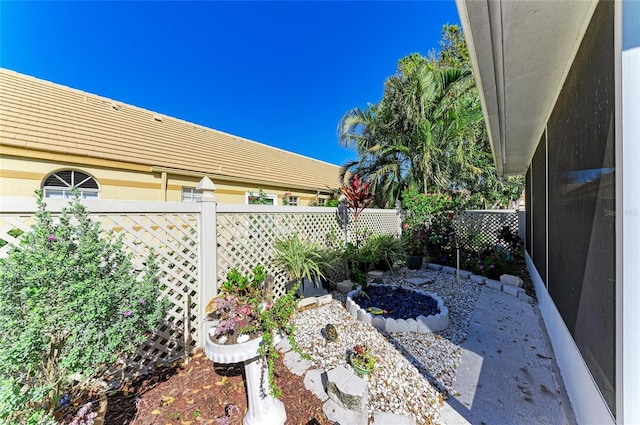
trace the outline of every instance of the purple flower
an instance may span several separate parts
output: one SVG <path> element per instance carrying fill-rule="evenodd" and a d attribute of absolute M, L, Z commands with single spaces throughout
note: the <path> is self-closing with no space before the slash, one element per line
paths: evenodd
<path fill-rule="evenodd" d="M 48 234 L 47 240 L 50 242 L 55 242 L 56 240 L 56 239 L 55 235 L 51 234 L 49 236 Z"/>
<path fill-rule="evenodd" d="M 494 268 L 495 266 L 496 265 L 492 264 L 491 263 L 490 268 Z"/>
<path fill-rule="evenodd" d="M 130 310 L 126 310 L 124 313 L 124 316 L 128 317 L 132 315 L 134 313 Z"/>
<path fill-rule="evenodd" d="M 146 301 L 144 299 L 140 299 L 139 302 L 141 305 L 145 305 Z"/>

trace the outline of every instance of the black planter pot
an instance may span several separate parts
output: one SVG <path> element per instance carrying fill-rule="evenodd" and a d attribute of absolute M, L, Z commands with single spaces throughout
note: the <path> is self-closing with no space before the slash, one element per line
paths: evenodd
<path fill-rule="evenodd" d="M 420 269 L 422 266 L 423 260 L 423 256 L 417 255 L 407 255 L 406 260 L 407 266 L 409 269 L 416 270 Z"/>

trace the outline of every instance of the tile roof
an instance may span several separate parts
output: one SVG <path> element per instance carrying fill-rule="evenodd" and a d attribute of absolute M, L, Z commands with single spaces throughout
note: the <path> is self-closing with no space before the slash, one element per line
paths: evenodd
<path fill-rule="evenodd" d="M 193 173 L 202 173 L 213 177 L 271 183 L 281 186 L 319 190 L 339 187 L 339 166 L 317 160 L 144 109 L 0 68 L 0 145 L 27 148 L 56 153 L 68 154 L 147 165 L 159 169 L 175 169 Z"/>

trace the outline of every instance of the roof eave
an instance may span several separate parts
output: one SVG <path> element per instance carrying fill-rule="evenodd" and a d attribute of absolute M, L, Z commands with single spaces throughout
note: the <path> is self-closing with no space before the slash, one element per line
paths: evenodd
<path fill-rule="evenodd" d="M 497 171 L 500 176 L 525 174 L 536 148 L 597 3 L 597 0 L 588 0 L 573 2 L 539 1 L 455 0 L 468 47 Z"/>

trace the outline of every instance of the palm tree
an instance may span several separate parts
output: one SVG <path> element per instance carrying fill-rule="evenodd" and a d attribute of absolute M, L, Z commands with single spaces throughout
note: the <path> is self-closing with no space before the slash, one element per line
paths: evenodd
<path fill-rule="evenodd" d="M 420 191 L 434 190 L 443 191 L 451 190 L 450 178 L 457 167 L 466 168 L 464 150 L 468 123 L 479 120 L 481 116 L 459 107 L 456 97 L 465 95 L 471 75 L 469 70 L 435 67 L 420 55 L 412 55 L 400 60 L 396 74 L 386 80 L 383 99 L 378 103 L 363 110 L 357 108 L 347 112 L 338 125 L 339 142 L 342 146 L 355 148 L 360 159 L 344 165 L 344 169 L 360 174 L 369 180 L 376 195 L 376 205 L 391 207 L 404 187 L 415 185 Z"/>

